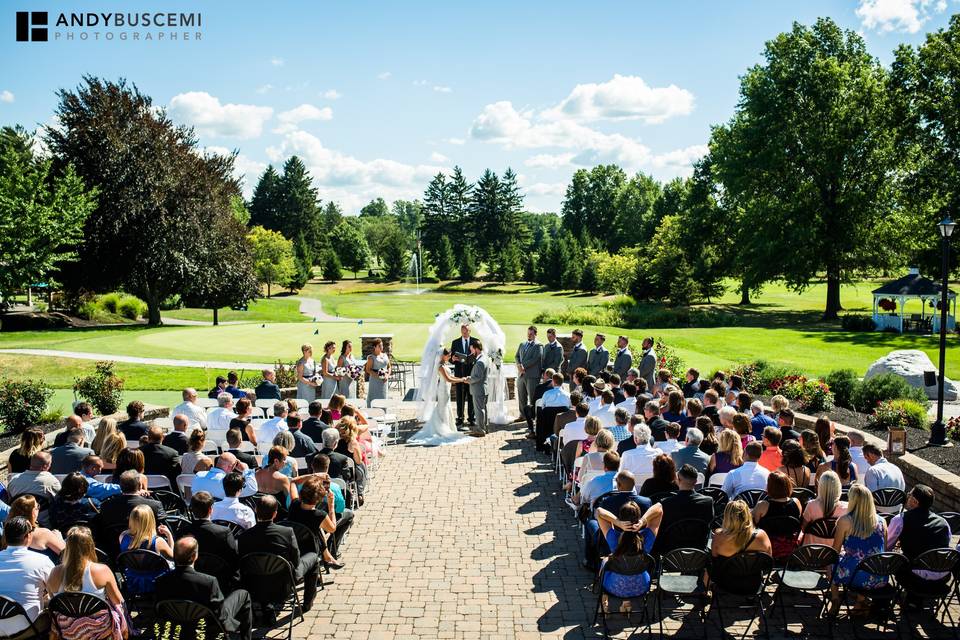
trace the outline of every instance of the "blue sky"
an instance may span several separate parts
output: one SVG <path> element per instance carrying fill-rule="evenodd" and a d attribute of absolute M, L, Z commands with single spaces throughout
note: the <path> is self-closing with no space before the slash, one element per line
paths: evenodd
<path fill-rule="evenodd" d="M 520 175 L 530 210 L 558 210 L 564 189 L 574 169 L 608 161 L 664 179 L 690 174 L 690 163 L 702 154 L 711 125 L 728 120 L 737 101 L 738 76 L 760 60 L 764 42 L 798 21 L 808 24 L 823 15 L 863 34 L 871 52 L 886 64 L 899 42 L 918 44 L 926 32 L 944 27 L 957 0 L 748 1 L 548 2 L 269 2 L 66 2 L 21 0 L 0 14 L 4 36 L 0 41 L 0 125 L 19 123 L 30 128 L 52 125 L 56 89 L 77 86 L 83 74 L 132 80 L 178 121 L 196 126 L 202 144 L 216 151 L 237 149 L 247 194 L 267 163 L 281 164 L 292 152 L 304 157 L 323 199 L 339 201 L 350 214 L 377 195 L 392 199 L 420 197 L 431 175 L 459 164 L 472 179 L 488 166 L 499 172 L 510 165 Z M 14 40 L 15 10 L 126 12 L 162 5 L 164 11 L 202 11 L 204 26 L 199 42 L 62 41 L 19 43 Z"/>

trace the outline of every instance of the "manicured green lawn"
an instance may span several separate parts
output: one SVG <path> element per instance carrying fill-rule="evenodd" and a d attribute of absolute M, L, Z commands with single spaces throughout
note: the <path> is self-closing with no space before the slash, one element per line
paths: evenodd
<path fill-rule="evenodd" d="M 219 322 L 294 322 L 309 321 L 299 311 L 300 301 L 282 296 L 269 298 L 261 298 L 250 303 L 246 311 L 238 311 L 228 308 L 224 308 L 219 311 Z M 213 313 L 208 309 L 184 308 L 175 310 L 162 312 L 162 317 L 205 322 L 212 323 Z"/>
<path fill-rule="evenodd" d="M 169 407 L 173 407 L 180 403 L 182 398 L 179 391 L 155 391 L 132 390 L 124 392 L 120 410 L 123 411 L 128 401 L 139 400 L 145 403 Z M 65 415 L 71 414 L 74 400 L 73 392 L 69 389 L 55 389 L 47 407 L 48 411 L 60 410 Z"/>
<path fill-rule="evenodd" d="M 28 378 L 41 380 L 56 388 L 70 388 L 77 377 L 91 373 L 95 363 L 91 360 L 86 360 L 0 353 L 0 375 L 20 379 Z M 125 379 L 125 388 L 133 390 L 181 390 L 185 387 L 192 386 L 202 389 L 212 388 L 219 371 L 185 367 L 162 367 L 140 364 L 115 363 L 116 374 Z"/>

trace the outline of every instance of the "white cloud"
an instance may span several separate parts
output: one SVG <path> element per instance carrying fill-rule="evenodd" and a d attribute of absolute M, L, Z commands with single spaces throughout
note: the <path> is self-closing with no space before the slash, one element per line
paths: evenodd
<path fill-rule="evenodd" d="M 430 83 L 428 81 L 424 79 L 419 79 L 421 80 L 414 80 L 412 83 L 413 86 L 426 86 Z"/>
<path fill-rule="evenodd" d="M 297 123 L 310 120 L 331 120 L 333 116 L 333 110 L 329 107 L 319 108 L 310 104 L 304 103 L 293 109 L 279 113 L 277 117 L 282 123 Z"/>
<path fill-rule="evenodd" d="M 377 78 L 381 80 L 385 80 L 389 79 L 392 75 L 392 73 L 388 71 L 385 71 L 378 74 Z"/>
<path fill-rule="evenodd" d="M 194 126 L 201 135 L 212 135 L 245 139 L 258 137 L 262 132 L 264 123 L 272 117 L 273 109 L 269 107 L 241 104 L 221 104 L 218 98 L 204 92 L 186 92 L 173 97 L 170 102 L 168 111 L 173 118 Z"/>
<path fill-rule="evenodd" d="M 250 198 L 260 176 L 266 168 L 267 164 L 250 158 L 241 153 L 236 156 L 234 163 L 234 174 L 242 183 L 242 191 L 245 198 Z M 217 146 L 208 146 L 204 148 L 204 152 L 213 153 L 219 155 L 231 155 L 233 152 L 225 147 Z"/>
<path fill-rule="evenodd" d="M 651 87 L 639 76 L 622 76 L 617 74 L 610 80 L 603 83 L 579 84 L 556 106 L 543 112 L 540 116 L 547 120 L 560 120 L 569 118 L 581 121 L 610 120 L 640 120 L 649 124 L 660 123 L 671 117 L 691 114 L 694 106 L 694 97 L 692 93 L 673 84 L 659 88 Z"/>
<path fill-rule="evenodd" d="M 7 90 L 3 90 L 0 94 L 0 102 L 7 103 L 13 103 L 15 100 L 15 96 L 11 91 Z"/>
<path fill-rule="evenodd" d="M 267 148 L 268 159 L 278 164 L 294 153 L 302 158 L 309 170 L 324 199 L 341 202 L 348 212 L 356 211 L 373 197 L 383 197 L 389 201 L 400 198 L 409 199 L 421 197 L 424 187 L 436 173 L 447 171 L 443 166 L 420 164 L 413 165 L 382 158 L 363 160 L 324 146 L 318 137 L 301 130 L 286 132 L 280 145 Z"/>
<path fill-rule="evenodd" d="M 433 162 L 443 164 L 449 162 L 449 158 L 446 156 L 438 152 L 432 152 L 429 159 Z"/>
<path fill-rule="evenodd" d="M 445 143 L 446 142 L 453 145 L 465 145 L 466 140 L 462 138 L 453 137 L 445 139 Z"/>
<path fill-rule="evenodd" d="M 334 100 L 339 99 L 343 95 L 335 89 L 329 89 L 322 93 L 322 97 L 329 100 Z"/>
<path fill-rule="evenodd" d="M 279 57 L 272 57 L 270 61 L 270 63 L 274 66 L 279 67 L 284 65 L 285 64 L 285 60 L 283 58 Z"/>
<path fill-rule="evenodd" d="M 256 89 L 256 93 L 261 94 L 265 94 L 269 92 L 274 88 L 273 85 L 268 83 L 260 86 Z"/>
<path fill-rule="evenodd" d="M 447 86 L 446 86 L 437 85 L 433 86 L 433 91 L 441 93 L 450 93 L 452 92 L 452 88 Z"/>
<path fill-rule="evenodd" d="M 534 168 L 544 168 L 555 169 L 570 166 L 572 160 L 575 154 L 571 153 L 564 153 L 560 154 L 537 154 L 525 159 L 524 165 Z"/>
<path fill-rule="evenodd" d="M 688 169 L 692 170 L 692 164 L 707 154 L 709 150 L 708 145 L 693 145 L 654 156 L 651 164 L 656 168 L 667 169 L 677 169 L 683 171 Z"/>
<path fill-rule="evenodd" d="M 860 0 L 856 13 L 865 28 L 883 33 L 902 31 L 910 33 L 917 33 L 932 16 L 946 10 L 947 5 L 946 0 Z"/>
<path fill-rule="evenodd" d="M 523 185 L 522 189 L 525 195 L 533 197 L 548 197 L 552 199 L 558 199 L 563 197 L 566 191 L 567 183 L 563 182 L 555 182 L 551 183 L 543 182 L 537 182 L 524 187 Z"/>

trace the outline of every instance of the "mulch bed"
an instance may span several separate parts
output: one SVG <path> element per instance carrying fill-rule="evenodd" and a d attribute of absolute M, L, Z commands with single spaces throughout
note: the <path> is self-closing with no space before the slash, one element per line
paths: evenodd
<path fill-rule="evenodd" d="M 9 433 L 0 434 L 0 451 L 5 451 L 8 449 L 18 446 L 20 442 L 20 438 L 19 434 Z M 62 423 L 47 423 L 49 424 L 35 425 L 35 427 L 41 429 L 45 433 L 49 433 L 63 427 Z"/>

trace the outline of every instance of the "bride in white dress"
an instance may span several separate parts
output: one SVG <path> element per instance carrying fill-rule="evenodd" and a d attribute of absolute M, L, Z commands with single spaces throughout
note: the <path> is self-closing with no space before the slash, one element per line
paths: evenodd
<path fill-rule="evenodd" d="M 449 362 L 451 353 L 448 349 L 443 349 L 438 355 L 437 360 L 434 365 L 437 371 L 435 385 L 435 393 L 433 406 L 422 428 L 408 439 L 408 443 L 424 445 L 435 445 L 467 442 L 473 439 L 456 431 L 453 409 L 450 403 L 450 392 L 451 384 L 465 383 L 465 379 L 452 376 L 446 366 Z"/>

